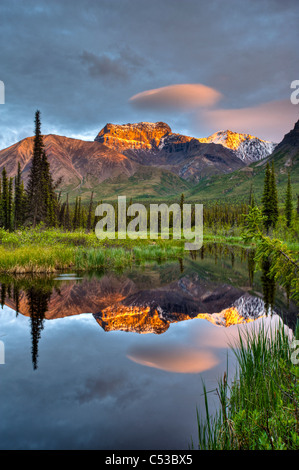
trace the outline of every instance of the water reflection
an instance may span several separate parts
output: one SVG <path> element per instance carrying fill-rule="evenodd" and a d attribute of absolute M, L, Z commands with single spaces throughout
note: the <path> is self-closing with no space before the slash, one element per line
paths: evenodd
<path fill-rule="evenodd" d="M 190 347 L 182 347 L 175 345 L 171 347 L 165 345 L 161 345 L 153 350 L 151 347 L 146 347 L 139 345 L 138 347 L 134 347 L 129 350 L 127 357 L 133 361 L 139 364 L 167 371 L 179 373 L 199 373 L 212 368 L 219 364 L 220 360 L 218 357 L 209 350 L 201 348 L 201 349 Z"/>
<path fill-rule="evenodd" d="M 46 320 L 62 318 L 90 313 L 105 332 L 118 331 L 160 335 L 166 332 L 171 324 L 196 319 L 204 319 L 219 327 L 228 327 L 232 325 L 251 322 L 276 311 L 290 327 L 294 329 L 296 318 L 296 308 L 283 291 L 277 291 L 275 284 L 269 276 L 270 263 L 264 263 L 262 273 L 254 273 L 254 255 L 253 251 L 211 244 L 203 246 L 199 252 L 191 252 L 190 257 L 174 263 L 140 266 L 120 274 L 113 272 L 92 273 L 88 274 L 68 273 L 50 276 L 4 276 L 0 277 L 1 289 L 1 305 L 5 304 L 16 311 L 16 315 L 20 314 L 31 317 L 32 360 L 33 368 L 37 369 L 38 359 L 38 346 Z M 159 362 L 156 355 L 132 352 L 130 358 L 140 363 L 154 364 L 166 370 L 198 370 L 214 363 L 214 358 L 199 356 L 196 351 L 187 350 L 163 354 L 160 350 Z"/>

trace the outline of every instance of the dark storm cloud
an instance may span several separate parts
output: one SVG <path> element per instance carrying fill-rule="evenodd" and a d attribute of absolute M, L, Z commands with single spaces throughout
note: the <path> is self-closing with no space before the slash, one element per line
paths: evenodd
<path fill-rule="evenodd" d="M 41 109 L 43 133 L 55 132 L 68 135 L 84 135 L 92 139 L 106 122 L 134 122 L 140 120 L 166 120 L 176 132 L 190 132 L 190 119 L 182 113 L 137 109 L 131 106 L 129 98 L 145 91 L 180 84 L 202 84 L 217 90 L 225 97 L 222 106 L 229 109 L 257 106 L 267 102 L 290 99 L 290 82 L 298 78 L 298 19 L 299 5 L 297 1 L 255 0 L 248 1 L 230 0 L 226 1 L 170 0 L 96 0 L 33 1 L 2 0 L 1 5 L 0 30 L 0 79 L 5 83 L 6 103 L 0 107 L 0 134 L 5 136 L 0 143 L 0 148 L 12 143 L 21 136 L 32 135 L 34 113 L 37 108 Z M 211 126 L 211 132 L 218 130 Z"/>

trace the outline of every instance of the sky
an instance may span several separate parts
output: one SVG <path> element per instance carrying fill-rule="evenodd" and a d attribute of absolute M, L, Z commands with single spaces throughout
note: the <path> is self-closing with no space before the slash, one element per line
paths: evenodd
<path fill-rule="evenodd" d="M 52 133 L 92 141 L 106 123 L 165 122 L 176 132 L 197 137 L 205 137 L 219 130 L 229 130 L 252 134 L 264 139 L 279 142 L 299 118 L 299 106 L 291 103 L 291 82 L 299 79 L 299 2 L 294 0 L 103 0 L 25 0 L 0 0 L 0 79 L 5 85 L 5 103 L 0 105 L 0 150 L 34 133 L 34 114 L 37 109 L 41 111 L 42 131 L 46 135 Z"/>

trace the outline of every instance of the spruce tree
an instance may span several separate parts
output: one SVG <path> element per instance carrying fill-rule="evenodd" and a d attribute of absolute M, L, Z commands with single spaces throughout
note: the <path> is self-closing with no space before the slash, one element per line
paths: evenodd
<path fill-rule="evenodd" d="M 54 185 L 50 171 L 50 167 L 48 161 L 46 153 L 44 149 L 43 138 L 41 134 L 40 112 L 36 110 L 35 119 L 35 132 L 32 162 L 28 183 L 26 190 L 28 203 L 27 206 L 27 220 L 35 227 L 39 222 L 43 222 L 49 226 L 56 226 L 58 213 L 58 203 Z"/>
<path fill-rule="evenodd" d="M 285 200 L 285 211 L 286 223 L 287 227 L 290 227 L 291 226 L 293 211 L 292 192 L 290 177 L 290 174 L 288 174 L 288 180 L 286 193 Z"/>
<path fill-rule="evenodd" d="M 279 214 L 278 205 L 278 199 L 276 181 L 275 173 L 274 168 L 274 163 L 272 162 L 271 172 L 270 183 L 270 190 L 271 210 L 271 224 L 274 229 L 276 226 Z"/>
<path fill-rule="evenodd" d="M 253 185 L 251 184 L 250 188 L 249 201 L 249 205 L 250 207 L 254 207 L 255 205 L 255 201 L 253 189 Z"/>
<path fill-rule="evenodd" d="M 76 230 L 78 227 L 78 197 L 76 197 L 74 213 L 73 220 L 73 230 Z"/>
<path fill-rule="evenodd" d="M 7 225 L 7 229 L 10 231 L 12 231 L 13 225 L 12 214 L 13 216 L 13 180 L 12 176 L 9 180 L 8 189 L 8 202 Z"/>
<path fill-rule="evenodd" d="M 2 199 L 2 182 L 0 177 L 0 227 L 3 227 L 4 223 L 3 216 Z"/>
<path fill-rule="evenodd" d="M 78 199 L 78 203 L 77 220 L 77 227 L 80 228 L 82 223 L 82 218 L 81 203 L 81 199 L 80 195 Z"/>
<path fill-rule="evenodd" d="M 58 200 L 55 192 L 53 180 L 51 175 L 50 168 L 46 153 L 44 150 L 42 154 L 41 167 L 41 181 L 43 201 L 44 211 L 44 220 L 47 225 L 54 227 L 57 225 L 58 207 Z"/>
<path fill-rule="evenodd" d="M 19 162 L 18 164 L 18 169 L 17 174 L 14 181 L 14 229 L 16 229 L 20 227 L 23 223 L 24 219 L 24 186 L 22 181 L 21 172 L 21 167 Z"/>
<path fill-rule="evenodd" d="M 264 222 L 264 225 L 267 231 L 271 228 L 275 228 L 278 218 L 278 201 L 276 183 L 274 168 L 273 162 L 271 169 L 269 162 L 267 162 L 265 174 L 264 185 L 262 200 L 262 213 L 266 218 Z"/>
<path fill-rule="evenodd" d="M 67 196 L 66 204 L 65 215 L 65 228 L 66 230 L 70 230 L 71 228 L 71 222 L 70 213 L 69 204 L 68 193 Z"/>
<path fill-rule="evenodd" d="M 90 232 L 92 224 L 91 222 L 92 220 L 92 214 L 93 198 L 93 194 L 94 194 L 92 191 L 90 201 L 88 214 L 87 221 L 87 227 L 86 227 L 88 232 Z"/>
<path fill-rule="evenodd" d="M 266 218 L 264 221 L 264 225 L 267 230 L 268 231 L 271 225 L 270 216 L 271 211 L 270 190 L 270 181 L 271 175 L 269 162 L 267 162 L 265 173 L 264 184 L 262 199 L 262 213 Z"/>
<path fill-rule="evenodd" d="M 26 190 L 28 199 L 27 216 L 28 221 L 35 227 L 44 217 L 44 203 L 42 195 L 42 181 L 41 177 L 43 148 L 44 148 L 41 132 L 40 111 L 37 110 L 35 114 L 35 132 L 32 162 L 27 186 Z"/>
<path fill-rule="evenodd" d="M 5 167 L 4 167 L 2 171 L 2 210 L 3 226 L 5 230 L 9 230 L 9 184 Z"/>

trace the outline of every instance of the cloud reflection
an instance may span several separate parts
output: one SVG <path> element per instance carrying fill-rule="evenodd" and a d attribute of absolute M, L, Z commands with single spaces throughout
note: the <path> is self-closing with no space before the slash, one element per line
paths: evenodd
<path fill-rule="evenodd" d="M 210 351 L 202 349 L 197 349 L 193 347 L 164 345 L 154 349 L 140 345 L 138 345 L 130 350 L 127 356 L 132 361 L 142 365 L 176 373 L 198 373 L 212 368 L 219 364 L 219 359 Z"/>

